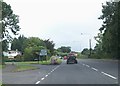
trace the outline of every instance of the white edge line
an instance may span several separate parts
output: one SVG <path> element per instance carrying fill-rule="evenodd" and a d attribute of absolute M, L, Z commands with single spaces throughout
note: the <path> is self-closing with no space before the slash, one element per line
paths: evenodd
<path fill-rule="evenodd" d="M 106 75 L 114 79 L 118 79 L 117 78 L 111 75 L 104 72 L 100 72 L 103 73 L 105 75 Z"/>
<path fill-rule="evenodd" d="M 41 82 L 39 81 L 38 81 L 34 84 L 39 84 Z"/>

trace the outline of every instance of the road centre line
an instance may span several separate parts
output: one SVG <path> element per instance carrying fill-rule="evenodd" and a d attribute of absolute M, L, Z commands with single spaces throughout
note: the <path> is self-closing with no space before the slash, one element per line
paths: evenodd
<path fill-rule="evenodd" d="M 85 65 L 84 63 L 83 65 Z"/>
<path fill-rule="evenodd" d="M 98 71 L 98 69 L 92 67 L 91 69 L 94 69 L 92 70 Z"/>
<path fill-rule="evenodd" d="M 87 65 L 85 66 L 89 67 L 91 66 Z"/>
<path fill-rule="evenodd" d="M 50 73 L 47 74 L 50 75 Z"/>
<path fill-rule="evenodd" d="M 101 73 L 114 79 L 118 79 L 117 78 L 111 75 L 104 72 L 101 72 Z"/>
<path fill-rule="evenodd" d="M 48 74 L 49 75 L 59 67 L 58 65 L 57 68 L 56 66 L 53 70 L 52 68 L 52 72 L 51 70 L 47 75 L 45 75 L 46 76 L 40 79 L 43 80 L 48 77 Z M 38 81 L 34 84 L 38 84 L 42 81 Z M 39 71 L 39 73 L 40 73 L 40 72 Z"/>
<path fill-rule="evenodd" d="M 44 80 L 46 78 L 41 78 L 41 80 Z"/>
<path fill-rule="evenodd" d="M 48 77 L 48 75 L 45 75 L 45 77 Z"/>
<path fill-rule="evenodd" d="M 39 81 L 38 81 L 34 84 L 39 84 L 41 82 Z"/>

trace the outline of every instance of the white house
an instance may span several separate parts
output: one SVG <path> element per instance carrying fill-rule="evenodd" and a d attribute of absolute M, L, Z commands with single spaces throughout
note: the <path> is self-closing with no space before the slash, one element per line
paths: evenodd
<path fill-rule="evenodd" d="M 17 51 L 10 51 L 4 52 L 3 50 L 3 55 L 6 56 L 10 59 L 14 59 L 15 56 L 20 55 L 21 55 L 21 52 L 20 52 L 16 50 Z"/>

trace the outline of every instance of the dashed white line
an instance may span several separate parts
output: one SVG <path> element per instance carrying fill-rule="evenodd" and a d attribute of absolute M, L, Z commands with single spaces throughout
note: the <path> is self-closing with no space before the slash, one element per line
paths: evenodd
<path fill-rule="evenodd" d="M 50 73 L 47 74 L 50 75 Z"/>
<path fill-rule="evenodd" d="M 48 77 L 48 75 L 44 76 L 47 77 Z"/>
<path fill-rule="evenodd" d="M 39 81 L 38 81 L 34 84 L 39 84 L 41 82 Z"/>
<path fill-rule="evenodd" d="M 51 74 L 53 71 L 52 69 Z"/>
<path fill-rule="evenodd" d="M 104 72 L 101 72 L 101 73 L 114 79 L 118 79 L 117 78 L 111 75 Z"/>
<path fill-rule="evenodd" d="M 49 75 L 59 67 L 58 65 L 57 68 L 56 66 L 53 70 L 52 68 L 52 72 L 51 70 L 47 75 L 45 75 L 46 76 L 40 79 L 43 80 L 47 77 L 48 77 L 48 74 Z M 38 81 L 34 84 L 38 84 L 42 81 Z M 40 73 L 40 72 L 39 71 L 39 73 Z"/>
<path fill-rule="evenodd" d="M 87 65 L 85 66 L 89 67 L 91 66 Z"/>
<path fill-rule="evenodd" d="M 41 78 L 41 80 L 44 80 L 46 78 Z"/>
<path fill-rule="evenodd" d="M 85 65 L 84 63 L 83 65 Z"/>
<path fill-rule="evenodd" d="M 93 70 L 98 71 L 98 69 L 92 67 Z"/>

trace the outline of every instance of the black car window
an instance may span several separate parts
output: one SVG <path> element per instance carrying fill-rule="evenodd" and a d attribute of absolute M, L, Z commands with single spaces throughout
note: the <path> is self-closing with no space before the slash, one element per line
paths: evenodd
<path fill-rule="evenodd" d="M 69 59 L 75 59 L 75 56 L 70 56 Z"/>

